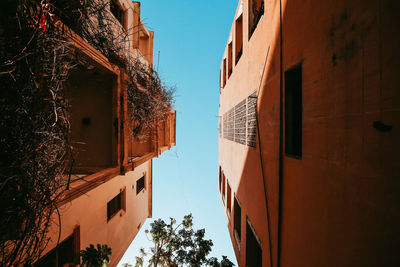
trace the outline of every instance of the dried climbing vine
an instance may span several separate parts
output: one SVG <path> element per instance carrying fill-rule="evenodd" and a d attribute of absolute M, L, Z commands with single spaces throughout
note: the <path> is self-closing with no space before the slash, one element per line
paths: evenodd
<path fill-rule="evenodd" d="M 0 266 L 13 266 L 19 264 L 31 264 L 39 258 L 50 239 L 46 235 L 51 224 L 59 224 L 57 213 L 57 202 L 64 192 L 66 183 L 62 177 L 66 170 L 71 157 L 70 128 L 68 117 L 68 100 L 65 93 L 65 85 L 70 70 L 79 64 L 85 64 L 75 51 L 70 42 L 68 29 L 72 29 L 108 58 L 110 62 L 124 68 L 130 77 L 128 85 L 128 103 L 130 107 L 130 118 L 133 123 L 132 132 L 133 136 L 140 135 L 143 129 L 154 127 L 154 121 L 163 119 L 173 103 L 173 91 L 162 83 L 157 73 L 136 58 L 132 58 L 125 47 L 131 36 L 115 31 L 116 19 L 110 14 L 108 1 L 74 0 L 2 0 L 0 4 L 0 113 L 0 215 Z M 65 27 L 60 27 L 60 21 L 64 21 Z"/>

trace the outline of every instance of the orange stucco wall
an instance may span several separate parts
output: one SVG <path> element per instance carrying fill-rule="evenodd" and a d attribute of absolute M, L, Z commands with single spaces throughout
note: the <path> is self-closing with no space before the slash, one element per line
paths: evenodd
<path fill-rule="evenodd" d="M 80 66 L 73 70 L 68 78 L 67 94 L 70 100 L 69 107 L 72 139 L 75 161 L 71 173 L 67 172 L 64 179 L 70 175 L 71 181 L 59 200 L 58 212 L 52 215 L 53 221 L 48 234 L 50 241 L 42 255 L 44 257 L 35 264 L 47 265 L 57 253 L 44 254 L 56 250 L 57 241 L 62 242 L 74 233 L 73 250 L 68 242 L 68 247 L 58 246 L 69 259 L 60 257 L 61 261 L 71 261 L 71 255 L 75 264 L 79 263 L 79 249 L 84 249 L 91 244 L 105 244 L 112 248 L 110 267 L 115 267 L 147 218 L 152 216 L 152 159 L 175 144 L 176 113 L 172 109 L 167 117 L 168 122 L 162 122 L 149 132 L 146 140 L 139 142 L 131 137 L 127 104 L 127 76 L 124 70 L 111 63 L 98 51 L 74 33 L 72 42 L 76 45 L 78 55 L 84 57 L 88 62 L 87 66 Z M 124 32 L 132 37 L 126 44 L 129 56 L 135 57 L 152 67 L 153 40 L 154 36 L 153 31 L 148 31 L 140 19 L 140 3 L 127 0 L 120 0 L 116 2 L 125 13 L 125 22 L 128 26 Z M 109 219 L 107 212 L 107 204 L 125 189 L 125 193 L 120 195 L 122 209 Z M 138 49 L 139 39 L 135 38 L 138 27 L 148 35 L 144 56 Z M 145 175 L 145 188 L 137 194 L 136 181 Z M 109 205 L 114 209 L 120 208 L 116 205 Z M 117 23 L 116 32 L 120 30 Z"/>
<path fill-rule="evenodd" d="M 399 34 L 400 23 L 397 18 L 400 7 L 398 1 L 336 1 L 298 0 L 266 1 L 264 14 L 250 39 L 248 28 L 248 1 L 243 0 L 243 54 L 221 91 L 219 119 L 229 110 L 252 93 L 259 90 L 257 109 L 258 113 L 261 143 L 257 142 L 256 149 L 225 139 L 221 134 L 219 141 L 219 163 L 232 189 L 232 196 L 236 194 L 242 206 L 242 238 L 238 247 L 233 236 L 233 217 L 226 217 L 236 255 L 240 266 L 245 266 L 246 244 L 246 218 L 250 221 L 261 241 L 264 266 L 270 266 L 270 256 L 274 266 L 400 266 L 397 250 L 400 245 L 400 166 L 397 153 L 400 147 L 398 126 L 400 122 L 400 96 L 396 76 L 400 69 Z M 285 155 L 284 142 L 284 72 L 297 64 L 302 64 L 302 157 L 298 159 Z M 391 130 L 382 133 L 373 126 L 376 121 L 393 126 Z M 265 195 L 263 178 L 268 200 L 270 233 L 268 233 Z M 228 43 L 221 62 L 221 71 L 228 51 Z M 234 21 L 230 34 L 234 40 Z M 264 172 L 262 176 L 261 159 Z"/>
<path fill-rule="evenodd" d="M 73 233 L 74 227 L 80 226 L 80 246 L 83 250 L 91 244 L 107 244 L 112 250 L 111 261 L 109 266 L 115 266 L 121 258 L 146 219 L 152 215 L 149 212 L 149 198 L 151 198 L 151 185 L 152 181 L 151 164 L 150 160 L 124 175 L 120 175 L 101 185 L 83 195 L 60 207 L 59 208 L 61 216 L 61 241 Z M 120 211 L 107 222 L 107 203 L 117 195 L 122 188 L 126 188 L 126 211 Z M 59 228 L 54 226 L 50 232 L 51 241 L 46 250 L 46 252 L 52 249 L 55 245 L 57 241 Z M 136 195 L 136 181 L 143 176 L 145 174 L 145 189 Z M 58 223 L 58 218 L 54 217 L 55 223 Z"/>

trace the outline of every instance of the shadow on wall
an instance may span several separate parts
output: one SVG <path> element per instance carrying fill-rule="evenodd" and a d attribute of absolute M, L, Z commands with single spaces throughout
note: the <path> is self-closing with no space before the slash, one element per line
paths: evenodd
<path fill-rule="evenodd" d="M 249 148 L 245 158 L 238 188 L 230 197 L 239 199 L 239 206 L 233 201 L 233 209 L 229 226 L 236 254 L 241 256 L 238 260 L 240 266 L 245 266 L 245 258 L 258 253 L 254 244 L 261 243 L 263 266 L 269 266 L 269 237 L 272 248 L 273 266 L 289 266 L 389 266 L 400 265 L 397 250 L 400 245 L 400 168 L 397 152 L 400 148 L 396 125 L 400 125 L 400 92 L 397 88 L 396 75 L 400 69 L 400 60 L 398 30 L 400 26 L 396 13 L 400 6 L 392 1 L 371 1 L 366 4 L 362 1 L 338 1 L 330 3 L 315 1 L 306 5 L 299 1 L 284 1 L 282 51 L 278 23 L 274 42 L 271 46 L 265 77 L 258 100 L 258 114 L 261 145 L 257 139 L 256 148 Z M 295 157 L 285 155 L 285 139 L 291 134 L 298 135 L 299 131 L 290 132 L 287 117 L 291 104 L 287 101 L 280 114 L 280 104 L 285 102 L 285 94 L 289 97 L 289 72 L 295 67 L 301 70 L 301 79 L 296 81 L 300 89 L 302 116 L 293 119 L 300 119 L 300 154 Z M 240 211 L 240 233 L 232 234 Z M 268 198 L 270 235 L 267 228 L 266 194 Z M 377 121 L 389 127 L 387 131 L 377 130 Z M 281 78 L 279 74 L 281 51 L 283 60 Z M 228 169 L 233 162 L 225 162 L 223 168 Z M 252 244 L 253 249 L 246 249 L 246 242 Z M 273 12 L 279 12 L 279 4 L 273 8 Z M 262 175 L 260 155 L 263 162 L 264 175 Z M 280 135 L 283 146 L 280 150 Z M 240 243 L 240 253 L 236 243 Z M 280 129 L 280 116 L 283 123 Z M 278 160 L 281 152 L 282 161 Z"/>

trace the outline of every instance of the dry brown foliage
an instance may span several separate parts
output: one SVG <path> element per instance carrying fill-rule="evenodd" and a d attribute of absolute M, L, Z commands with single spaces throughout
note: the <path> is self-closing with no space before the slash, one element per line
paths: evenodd
<path fill-rule="evenodd" d="M 128 93 L 132 121 L 138 122 L 132 130 L 133 135 L 139 135 L 142 129 L 154 126 L 154 120 L 163 118 L 173 101 L 172 91 L 162 83 L 157 73 L 137 59 L 129 57 L 125 49 L 129 36 L 123 35 L 119 36 L 113 29 L 116 21 L 109 12 L 108 1 L 77 0 L 73 1 L 59 0 L 1 0 L 0 5 L 0 113 L 0 238 L 0 266 L 12 266 L 18 264 L 32 264 L 41 254 L 49 240 L 46 234 L 51 224 L 56 223 L 61 227 L 59 221 L 53 222 L 52 218 L 57 218 L 57 202 L 66 187 L 66 182 L 61 177 L 69 167 L 65 164 L 71 161 L 70 129 L 68 119 L 68 108 L 64 85 L 68 77 L 69 70 L 78 64 L 84 64 L 70 44 L 67 30 L 59 30 L 56 24 L 59 18 L 70 28 L 77 32 L 112 62 L 125 69 L 129 76 Z"/>

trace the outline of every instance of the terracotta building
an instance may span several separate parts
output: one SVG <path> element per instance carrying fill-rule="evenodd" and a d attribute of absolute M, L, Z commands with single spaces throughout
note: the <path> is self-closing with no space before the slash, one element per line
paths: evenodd
<path fill-rule="evenodd" d="M 127 83 L 128 78 L 124 69 L 112 63 L 102 54 L 77 34 L 72 33 L 70 38 L 79 56 L 85 59 L 89 64 L 76 67 L 69 76 L 67 92 L 71 101 L 71 112 L 70 116 L 72 141 L 77 155 L 70 175 L 71 183 L 59 205 L 61 224 L 59 228 L 57 217 L 50 231 L 51 240 L 41 258 L 36 262 L 34 266 L 62 266 L 66 263 L 80 264 L 79 252 L 92 244 L 107 244 L 112 250 L 110 266 L 115 267 L 147 218 L 152 217 L 152 159 L 175 145 L 175 132 L 176 112 L 171 109 L 166 119 L 154 123 L 154 127 L 139 139 L 132 137 L 128 118 Z M 154 33 L 146 29 L 140 17 L 140 3 L 127 0 L 112 0 L 108 8 L 128 38 L 125 43 L 127 52 L 151 68 L 153 64 L 153 43 Z M 60 243 L 56 248 L 58 237 Z"/>
<path fill-rule="evenodd" d="M 239 266 L 400 266 L 398 251 L 400 240 L 400 163 L 398 152 L 400 148 L 400 93 L 397 76 L 400 70 L 399 2 L 388 0 L 354 1 L 240 0 L 237 8 L 221 63 L 220 83 L 219 134 L 219 189 L 228 227 Z"/>

